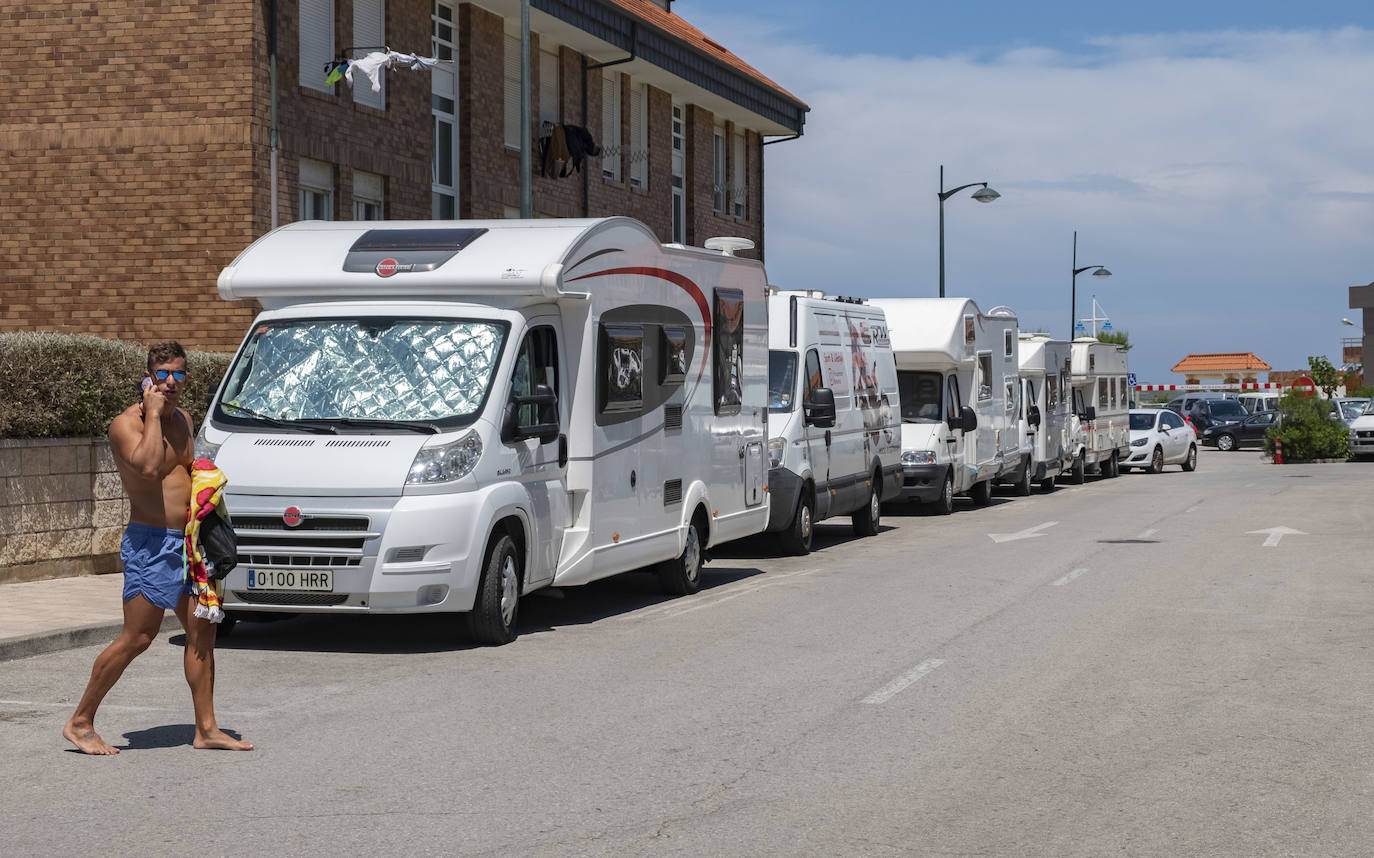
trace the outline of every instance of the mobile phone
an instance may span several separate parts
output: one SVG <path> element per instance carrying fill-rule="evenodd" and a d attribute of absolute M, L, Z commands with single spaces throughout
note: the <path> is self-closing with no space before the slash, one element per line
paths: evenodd
<path fill-rule="evenodd" d="M 151 378 L 145 376 L 141 382 L 140 391 L 140 396 L 142 396 L 148 389 L 154 385 L 154 383 Z"/>

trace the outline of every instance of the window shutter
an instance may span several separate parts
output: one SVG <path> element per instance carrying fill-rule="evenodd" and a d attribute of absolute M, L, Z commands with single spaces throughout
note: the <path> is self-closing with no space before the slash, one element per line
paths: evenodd
<path fill-rule="evenodd" d="M 646 120 L 647 92 L 644 84 L 632 84 L 631 90 L 630 119 L 630 134 L 631 138 L 630 153 L 630 176 L 632 185 L 638 187 L 647 187 L 648 169 L 647 122 Z"/>
<path fill-rule="evenodd" d="M 385 0 L 354 0 L 354 12 L 353 25 L 354 29 L 353 44 L 366 47 L 386 45 L 385 24 Z M 382 110 L 386 109 L 386 71 L 382 70 L 379 74 L 381 89 L 377 93 L 372 92 L 370 80 L 364 75 L 355 74 L 353 84 L 353 96 L 356 103 Z M 373 51 L 366 50 L 354 53 L 364 55 Z"/>
<path fill-rule="evenodd" d="M 733 149 L 733 161 L 732 198 L 735 218 L 747 218 L 747 182 L 746 159 L 746 142 L 744 133 L 734 134 Z"/>
<path fill-rule="evenodd" d="M 299 85 L 325 92 L 332 92 L 332 85 L 325 85 L 325 65 L 334 59 L 334 0 L 299 0 Z"/>
<path fill-rule="evenodd" d="M 724 212 L 726 199 L 725 190 L 726 179 L 725 166 L 725 153 L 724 130 L 717 125 L 713 138 L 713 212 Z"/>
<path fill-rule="evenodd" d="M 603 148 L 602 163 L 603 175 L 614 180 L 619 180 L 620 176 L 621 123 L 620 98 L 620 74 L 616 72 L 603 72 L 602 105 L 602 144 Z"/>
<path fill-rule="evenodd" d="M 559 91 L 559 63 L 557 53 L 541 50 L 540 54 L 539 116 L 542 130 L 543 123 L 558 124 L 560 116 Z"/>
<path fill-rule="evenodd" d="M 520 66 L 521 44 L 520 38 L 506 34 L 504 42 L 504 131 L 505 145 L 516 148 L 521 147 L 520 132 L 521 119 L 520 114 Z"/>

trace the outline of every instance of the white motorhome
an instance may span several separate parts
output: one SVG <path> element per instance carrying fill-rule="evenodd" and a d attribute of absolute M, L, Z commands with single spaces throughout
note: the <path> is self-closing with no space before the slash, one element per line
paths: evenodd
<path fill-rule="evenodd" d="M 513 639 L 520 596 L 542 586 L 578 584 L 655 564 L 663 587 L 678 594 L 696 591 L 705 547 L 763 531 L 770 510 L 766 499 L 767 385 L 766 279 L 761 263 L 728 255 L 741 241 L 720 239 L 727 253 L 660 244 L 647 227 L 626 217 L 597 220 L 358 222 L 300 222 L 274 230 L 247 248 L 218 278 L 224 299 L 256 299 L 263 304 L 211 405 L 197 443 L 229 476 L 228 505 L 239 540 L 240 564 L 225 580 L 227 611 L 374 613 L 465 612 L 469 635 L 498 645 Z"/>
<path fill-rule="evenodd" d="M 1071 367 L 1072 407 L 1074 416 L 1075 456 L 1070 474 L 1073 482 L 1082 483 L 1086 472 L 1095 471 L 1105 477 L 1118 476 L 1120 463 L 1128 458 L 1130 452 L 1128 376 L 1126 350 L 1117 345 L 1101 342 L 1091 337 L 1081 337 L 1072 341 Z"/>
<path fill-rule="evenodd" d="M 1070 407 L 1071 343 L 1055 340 L 1045 335 L 1021 333 L 1019 359 L 1022 388 L 1021 425 L 1024 439 L 1023 444 L 1029 451 L 1034 479 L 1044 491 L 1053 491 L 1056 477 L 1072 470 L 1075 450 L 1071 429 L 1073 416 Z"/>
<path fill-rule="evenodd" d="M 898 375 L 902 421 L 903 499 L 930 504 L 937 513 L 952 513 L 954 495 L 967 493 L 979 506 L 990 503 L 993 483 L 1015 478 L 1025 463 L 1021 456 L 1016 416 L 1019 385 L 1017 317 L 1009 311 L 996 315 L 982 313 L 974 301 L 962 298 L 910 298 L 902 299 L 872 299 L 869 303 L 885 311 Z"/>
<path fill-rule="evenodd" d="M 831 516 L 850 514 L 855 532 L 863 537 L 877 533 L 882 502 L 895 498 L 900 491 L 901 473 L 897 375 L 883 311 L 855 299 L 826 298 L 819 292 L 774 292 L 769 297 L 769 350 L 770 466 L 768 484 L 771 497 L 770 531 L 778 533 L 785 551 L 803 555 L 810 550 L 813 524 Z"/>

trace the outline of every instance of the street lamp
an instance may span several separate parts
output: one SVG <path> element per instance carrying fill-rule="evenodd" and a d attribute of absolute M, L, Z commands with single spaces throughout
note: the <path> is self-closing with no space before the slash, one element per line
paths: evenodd
<path fill-rule="evenodd" d="M 1073 232 L 1073 260 L 1071 268 L 1072 273 L 1071 280 L 1071 307 L 1070 340 L 1074 339 L 1074 333 L 1076 321 L 1076 277 L 1082 272 L 1094 269 L 1092 276 L 1097 277 L 1111 277 L 1111 272 L 1102 265 L 1091 265 L 1078 267 L 1076 261 L 1077 231 Z"/>
<path fill-rule="evenodd" d="M 946 191 L 944 188 L 943 165 L 940 165 L 940 189 L 938 193 L 939 207 L 939 297 L 945 297 L 945 261 L 944 238 L 944 215 L 943 204 L 946 199 L 961 191 L 971 187 L 980 186 L 980 190 L 976 191 L 971 195 L 974 200 L 983 203 L 989 203 L 999 198 L 1000 194 L 989 187 L 987 182 L 977 182 L 963 185 Z"/>

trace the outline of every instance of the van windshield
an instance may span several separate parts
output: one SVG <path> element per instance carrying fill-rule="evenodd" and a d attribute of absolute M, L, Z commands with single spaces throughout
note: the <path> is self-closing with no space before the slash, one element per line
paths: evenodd
<path fill-rule="evenodd" d="M 793 351 L 769 350 L 769 379 L 768 398 L 770 412 L 791 412 L 794 406 L 796 386 L 797 356 Z"/>
<path fill-rule="evenodd" d="M 223 383 L 214 418 L 233 424 L 301 424 L 302 428 L 365 429 L 381 421 L 445 429 L 471 424 L 482 410 L 508 331 L 506 322 L 423 318 L 372 317 L 289 320 L 259 324 L 245 343 Z"/>
<path fill-rule="evenodd" d="M 942 418 L 941 396 L 943 387 L 943 376 L 940 372 L 918 371 L 898 371 L 899 394 L 903 422 L 912 423 L 939 423 Z"/>

